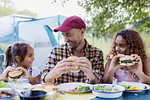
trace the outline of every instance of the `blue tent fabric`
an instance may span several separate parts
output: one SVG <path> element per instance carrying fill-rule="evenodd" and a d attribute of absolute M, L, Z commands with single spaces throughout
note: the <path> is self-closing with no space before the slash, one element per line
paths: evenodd
<path fill-rule="evenodd" d="M 53 34 L 53 32 L 51 28 L 47 25 L 44 26 L 45 30 L 46 29 L 50 42 L 51 40 L 52 46 L 53 47 L 57 45 L 57 42 Z"/>
<path fill-rule="evenodd" d="M 68 17 L 60 15 L 48 17 L 47 18 L 35 19 L 31 17 L 26 17 L 18 15 L 10 15 L 8 16 L 0 17 L 0 43 L 7 43 L 11 44 L 16 41 L 25 41 L 31 44 L 31 45 L 34 49 L 35 55 L 35 60 L 33 66 L 37 66 L 39 67 L 44 66 L 46 59 L 52 47 L 56 46 L 57 45 L 59 40 L 57 40 L 58 38 L 58 36 L 54 35 L 52 29 L 50 28 L 54 28 L 58 26 Z M 0 46 L 0 52 L 2 53 L 6 52 L 2 50 Z M 58 24 L 59 22 L 59 25 Z"/>
<path fill-rule="evenodd" d="M 0 43 L 14 43 L 12 42 L 17 41 L 16 36 L 16 34 L 12 33 L 9 34 L 3 37 L 0 37 Z"/>

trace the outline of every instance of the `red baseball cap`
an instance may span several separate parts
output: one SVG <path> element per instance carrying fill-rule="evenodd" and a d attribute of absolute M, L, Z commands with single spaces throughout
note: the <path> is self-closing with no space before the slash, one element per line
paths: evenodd
<path fill-rule="evenodd" d="M 84 22 L 80 17 L 76 16 L 71 16 L 66 19 L 65 20 L 62 25 L 58 27 L 55 29 L 54 28 L 54 32 L 59 32 L 57 31 L 65 32 L 71 30 L 73 28 L 82 29 L 82 28 L 86 29 L 86 26 Z"/>

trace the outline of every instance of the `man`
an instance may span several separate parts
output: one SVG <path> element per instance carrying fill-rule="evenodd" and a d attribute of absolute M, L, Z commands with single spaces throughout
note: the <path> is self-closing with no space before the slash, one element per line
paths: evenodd
<path fill-rule="evenodd" d="M 47 67 L 44 71 L 43 76 L 43 81 L 47 83 L 52 83 L 57 84 L 71 82 L 81 82 L 90 83 L 92 84 L 102 82 L 103 72 L 104 74 L 103 61 L 103 55 L 102 51 L 88 44 L 86 40 L 84 39 L 84 35 L 86 28 L 86 26 L 84 22 L 80 17 L 76 16 L 72 16 L 70 17 L 69 17 L 64 21 L 62 25 L 55 29 L 53 30 L 56 32 L 61 31 L 63 35 L 64 39 L 66 43 L 63 45 L 58 46 L 53 48 L 48 59 Z M 73 61 L 73 59 L 66 59 L 71 56 L 73 56 L 71 55 L 79 57 L 77 61 L 77 65 L 80 67 L 80 71 L 76 73 L 71 72 L 72 69 L 74 69 L 75 64 Z"/>

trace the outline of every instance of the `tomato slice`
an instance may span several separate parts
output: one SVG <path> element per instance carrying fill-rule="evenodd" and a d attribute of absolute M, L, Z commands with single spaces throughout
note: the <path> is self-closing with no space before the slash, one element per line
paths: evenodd
<path fill-rule="evenodd" d="M 75 88 L 71 90 L 68 91 L 79 91 L 77 90 L 79 89 Z"/>

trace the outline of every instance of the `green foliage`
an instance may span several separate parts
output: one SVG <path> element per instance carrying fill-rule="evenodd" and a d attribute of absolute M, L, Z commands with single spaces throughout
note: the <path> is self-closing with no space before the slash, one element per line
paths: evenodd
<path fill-rule="evenodd" d="M 135 23 L 140 22 L 138 21 L 143 20 L 148 17 L 149 17 L 150 4 L 150 0 L 84 0 L 81 1 L 83 2 L 79 1 L 79 5 L 85 8 L 88 13 L 92 16 L 92 21 L 89 23 L 91 23 L 90 27 L 88 27 L 91 32 L 96 36 L 98 37 L 102 35 L 103 36 L 111 36 L 117 31 L 126 28 L 126 26 L 135 25 Z M 140 27 L 145 29 L 145 31 L 150 30 L 150 28 L 143 24 L 140 24 Z M 92 32 L 91 30 L 92 28 Z"/>

